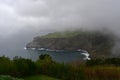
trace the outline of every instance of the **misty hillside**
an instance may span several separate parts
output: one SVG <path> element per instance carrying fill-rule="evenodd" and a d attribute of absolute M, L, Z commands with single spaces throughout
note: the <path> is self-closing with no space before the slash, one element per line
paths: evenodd
<path fill-rule="evenodd" d="M 111 51 L 113 47 L 115 42 L 114 41 L 113 35 L 106 34 L 101 32 L 102 31 L 83 31 L 80 30 L 76 31 L 72 31 L 56 32 L 47 34 L 47 35 L 35 37 L 34 40 L 26 45 L 27 48 L 44 48 L 54 50 L 60 50 L 75 51 L 79 49 L 87 50 L 93 57 L 100 56 L 105 56 L 111 54 Z"/>
<path fill-rule="evenodd" d="M 46 35 L 40 36 L 43 38 L 68 38 L 76 36 L 80 34 L 84 33 L 84 31 L 78 31 L 80 30 L 76 31 L 70 31 L 58 32 L 50 33 Z"/>

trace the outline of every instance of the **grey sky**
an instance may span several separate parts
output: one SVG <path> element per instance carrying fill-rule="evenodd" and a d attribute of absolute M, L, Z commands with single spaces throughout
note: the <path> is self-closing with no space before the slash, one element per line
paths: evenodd
<path fill-rule="evenodd" d="M 120 0 L 0 0 L 0 36 L 8 36 L 13 35 L 23 30 L 26 30 L 31 32 L 48 31 L 57 31 L 66 29 L 81 28 L 81 27 L 89 29 L 97 29 L 103 27 L 107 27 L 118 33 L 119 33 L 120 27 Z"/>

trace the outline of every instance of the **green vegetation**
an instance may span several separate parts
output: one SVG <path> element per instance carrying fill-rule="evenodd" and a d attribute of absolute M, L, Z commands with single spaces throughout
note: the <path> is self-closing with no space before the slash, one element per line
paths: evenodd
<path fill-rule="evenodd" d="M 4 57 L 0 57 L 0 75 L 8 75 L 15 77 L 19 77 L 24 79 L 27 80 L 61 80 L 120 80 L 120 58 L 98 58 L 82 62 L 77 62 L 66 64 L 62 63 L 58 63 L 52 60 L 51 56 L 50 56 L 47 54 L 43 55 L 41 55 L 37 61 L 34 61 L 34 62 L 28 59 L 25 59 L 20 57 L 16 57 L 12 60 L 9 59 L 9 58 L 2 56 Z M 18 80 L 20 79 L 4 76 L 6 77 L 2 76 L 2 77 L 0 76 L 0 79 L 5 80 Z M 5 79 L 7 78 L 13 78 L 11 79 Z M 46 77 L 49 76 L 51 77 Z M 43 76 L 44 75 L 46 76 Z"/>
<path fill-rule="evenodd" d="M 0 80 L 25 80 L 23 79 L 14 78 L 10 76 L 0 75 Z"/>
<path fill-rule="evenodd" d="M 0 75 L 0 80 L 59 80 L 61 79 L 57 79 L 50 77 L 42 75 L 31 76 L 23 79 L 20 79 L 9 76 L 5 75 Z"/>
<path fill-rule="evenodd" d="M 25 80 L 60 80 L 58 79 L 52 78 L 47 76 L 41 75 L 35 75 L 37 76 L 33 76 L 25 78 Z"/>
<path fill-rule="evenodd" d="M 80 34 L 84 33 L 84 31 L 65 31 L 63 32 L 57 32 L 46 34 L 48 35 L 40 36 L 43 38 L 68 38 L 76 36 Z"/>

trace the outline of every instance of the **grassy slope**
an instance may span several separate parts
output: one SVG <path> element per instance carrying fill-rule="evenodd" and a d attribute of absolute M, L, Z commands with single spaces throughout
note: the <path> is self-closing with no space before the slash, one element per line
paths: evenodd
<path fill-rule="evenodd" d="M 84 31 L 66 31 L 62 32 L 58 32 L 50 33 L 46 35 L 42 36 L 42 38 L 67 38 L 75 36 L 82 33 Z"/>
<path fill-rule="evenodd" d="M 50 77 L 42 75 L 35 75 L 37 76 L 33 76 L 25 78 L 25 80 L 60 80 L 58 79 L 57 79 Z"/>
<path fill-rule="evenodd" d="M 25 79 L 20 79 L 12 77 L 8 75 L 0 75 L 0 80 L 23 80 Z"/>

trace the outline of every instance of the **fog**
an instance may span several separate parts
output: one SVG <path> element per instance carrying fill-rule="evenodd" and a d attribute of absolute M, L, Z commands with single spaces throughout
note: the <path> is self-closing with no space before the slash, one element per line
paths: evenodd
<path fill-rule="evenodd" d="M 120 4 L 119 6 L 120 0 L 0 0 L 0 35 L 1 41 L 0 43 L 4 45 L 4 43 L 9 43 L 13 44 L 14 43 L 18 44 L 18 43 L 23 45 L 24 44 L 30 40 L 35 36 L 45 34 L 50 32 L 68 30 L 77 29 L 82 28 L 90 30 L 98 30 L 104 28 L 109 29 L 113 33 L 119 36 L 120 34 L 120 9 Z"/>

